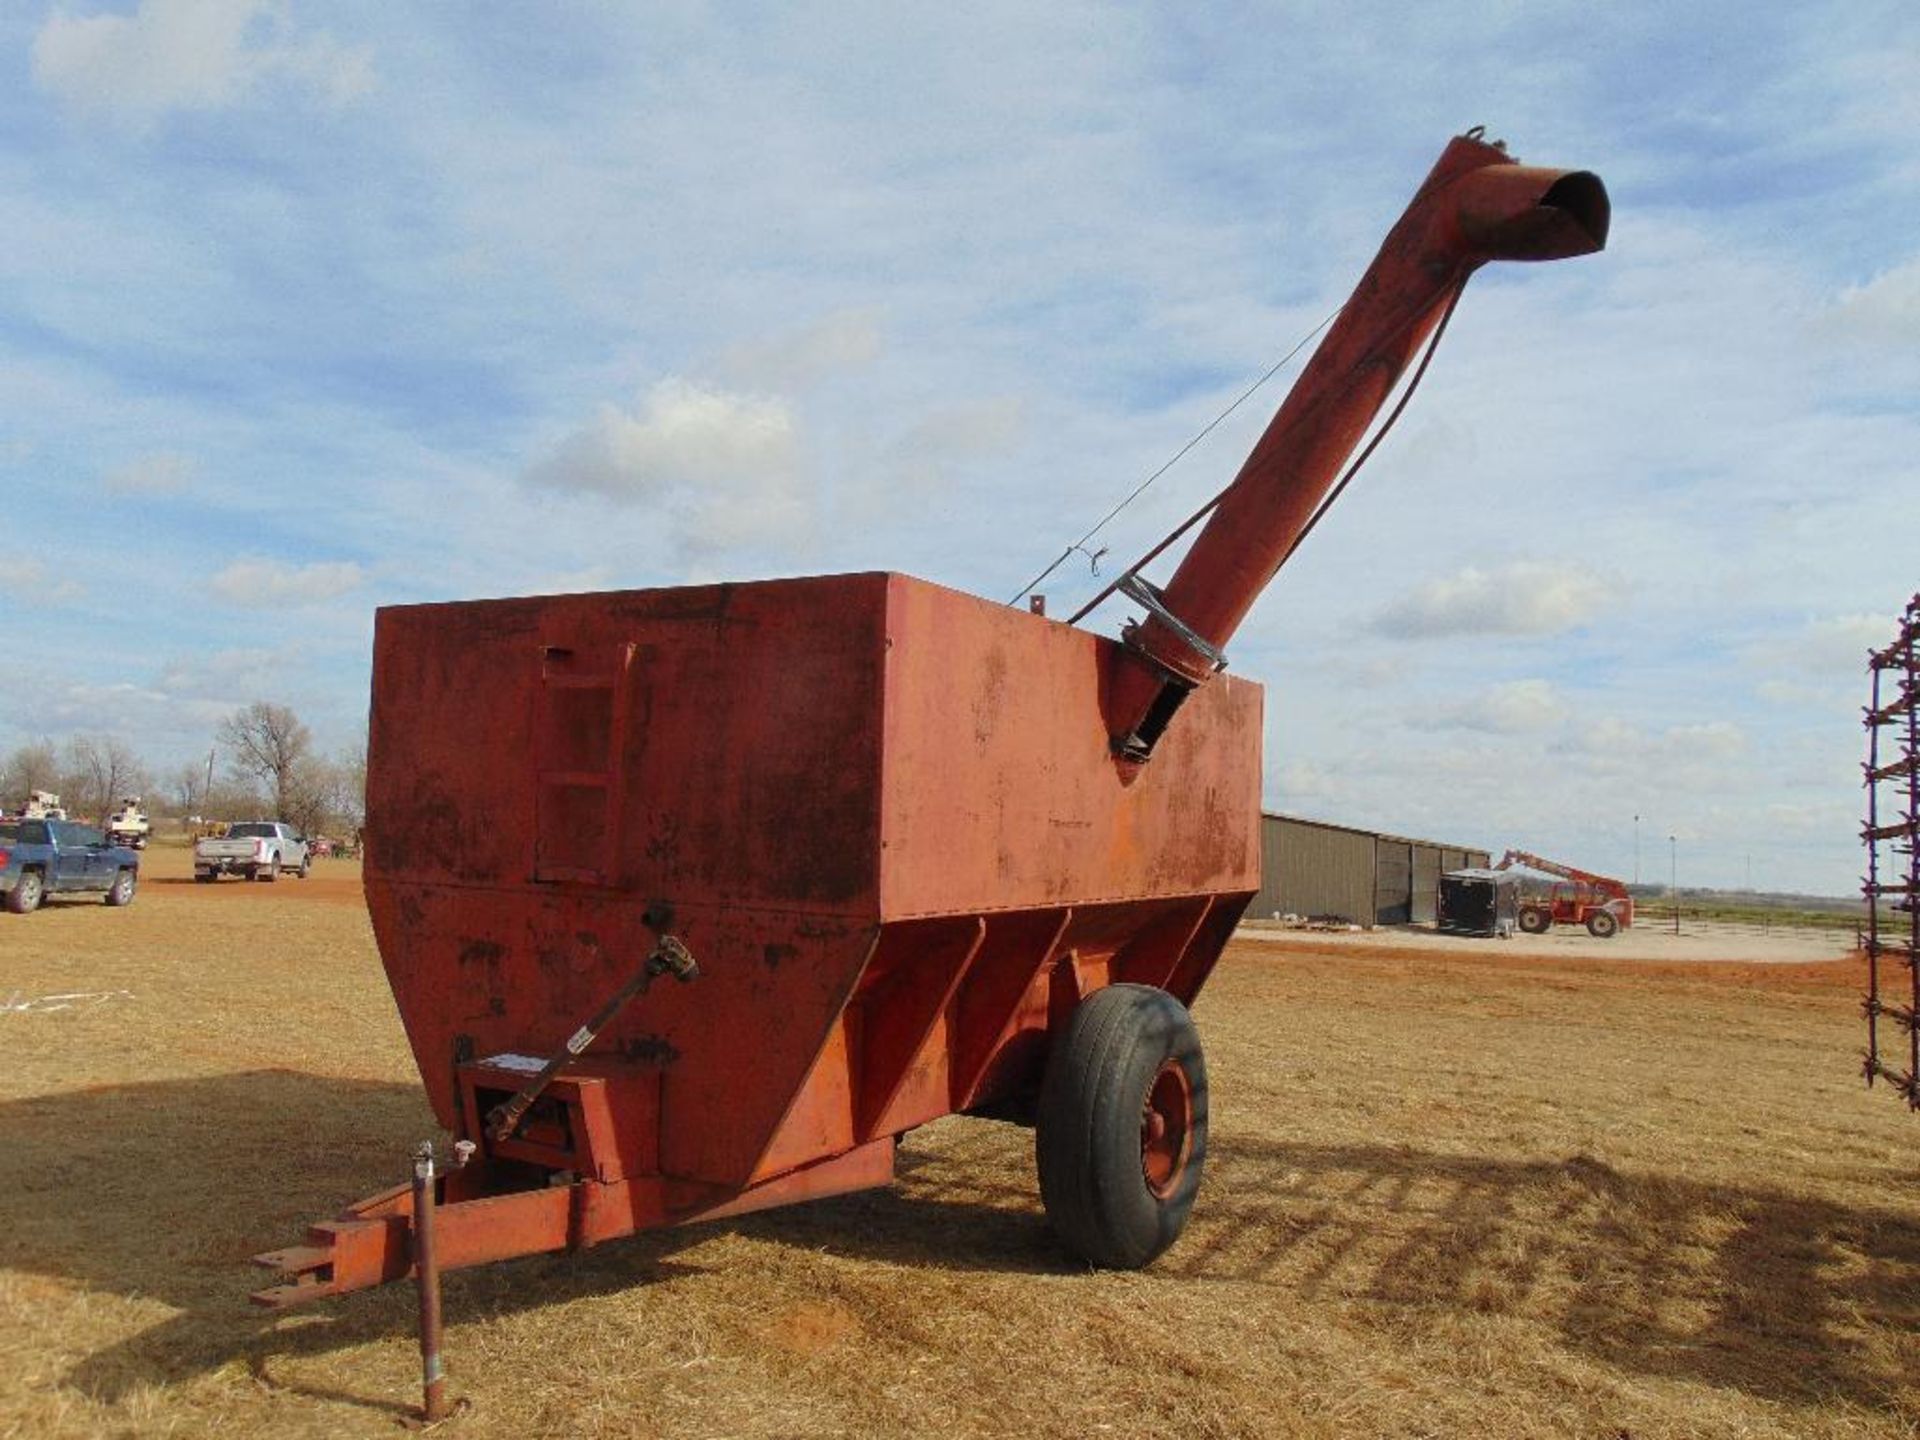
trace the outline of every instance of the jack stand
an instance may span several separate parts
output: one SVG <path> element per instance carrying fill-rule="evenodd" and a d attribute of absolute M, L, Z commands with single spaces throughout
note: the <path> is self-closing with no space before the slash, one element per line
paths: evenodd
<path fill-rule="evenodd" d="M 422 1142 L 415 1151 L 413 1170 L 413 1254 L 419 1302 L 419 1328 L 423 1386 L 422 1415 L 402 1422 L 410 1429 L 428 1431 L 470 1408 L 470 1402 L 462 1397 L 449 1411 L 445 1394 L 445 1373 L 441 1354 L 443 1330 L 439 1269 L 434 1246 L 435 1164 L 432 1142 Z M 462 1168 L 474 1151 L 472 1142 L 456 1143 L 454 1169 Z"/>

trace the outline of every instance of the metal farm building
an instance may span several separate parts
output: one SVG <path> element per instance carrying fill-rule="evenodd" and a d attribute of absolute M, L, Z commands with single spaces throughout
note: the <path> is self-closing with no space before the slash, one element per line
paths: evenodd
<path fill-rule="evenodd" d="M 1262 820 L 1262 887 L 1245 912 L 1248 920 L 1265 920 L 1288 914 L 1315 918 L 1330 917 L 1368 926 L 1434 922 L 1439 875 L 1455 869 L 1489 865 L 1491 856 L 1485 850 L 1369 831 L 1268 812 Z"/>

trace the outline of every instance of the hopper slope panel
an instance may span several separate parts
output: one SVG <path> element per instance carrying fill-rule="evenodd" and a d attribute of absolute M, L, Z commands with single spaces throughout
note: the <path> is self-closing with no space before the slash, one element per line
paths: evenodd
<path fill-rule="evenodd" d="M 386 609 L 378 616 L 369 780 L 369 875 L 488 887 L 582 883 L 676 904 L 733 903 L 872 915 L 876 907 L 879 720 L 886 576 L 852 575 L 788 581 Z"/>
<path fill-rule="evenodd" d="M 747 908 L 698 906 L 682 909 L 675 922 L 703 969 L 694 985 L 657 984 L 599 1033 L 593 1056 L 660 1073 L 657 1168 L 667 1174 L 734 1186 L 745 1183 L 802 1083 L 871 952 L 876 926 L 859 920 Z M 575 1027 L 628 979 L 653 942 L 636 905 L 613 893 L 534 894 L 495 889 L 377 882 L 367 885 L 370 912 L 409 1042 L 437 1119 L 451 1130 L 457 1121 L 454 1076 L 459 1059 L 510 1053 L 542 1057 L 557 1051 Z"/>
<path fill-rule="evenodd" d="M 1117 646 L 1068 626 L 900 575 L 891 580 L 883 794 L 881 904 L 885 918 L 1059 906 L 1128 899 L 1255 892 L 1259 887 L 1261 690 L 1253 683 L 1224 675 L 1192 696 L 1172 724 L 1150 764 L 1126 771 L 1111 759 L 1102 685 Z"/>

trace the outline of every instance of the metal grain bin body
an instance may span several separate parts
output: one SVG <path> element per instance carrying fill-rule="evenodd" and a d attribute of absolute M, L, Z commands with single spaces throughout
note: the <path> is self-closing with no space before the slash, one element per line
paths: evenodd
<path fill-rule="evenodd" d="M 623 1175 L 688 1182 L 700 1205 L 953 1112 L 1019 1102 L 1037 1087 L 1053 1015 L 1109 980 L 1138 979 L 1192 1000 L 1259 881 L 1260 688 L 1235 678 L 1207 687 L 1150 767 L 1123 767 L 1108 756 L 1101 692 L 1113 641 L 900 575 L 868 574 L 760 583 L 390 608 L 377 619 L 365 882 L 377 940 L 422 1078 L 442 1124 L 466 1133 L 458 1070 L 495 1056 L 548 1055 L 670 928 L 700 960 L 699 984 L 656 989 L 601 1036 L 592 1053 L 617 1076 Z"/>

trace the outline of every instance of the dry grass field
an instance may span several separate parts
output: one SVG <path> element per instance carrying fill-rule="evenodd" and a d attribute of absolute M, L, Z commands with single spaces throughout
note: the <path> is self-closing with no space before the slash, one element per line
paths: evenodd
<path fill-rule="evenodd" d="M 908 1137 L 893 1190 L 448 1276 L 452 1388 L 475 1403 L 446 1433 L 474 1436 L 1147 1436 L 1568 1435 L 1622 1437 L 1908 1435 L 1920 1424 L 1920 1118 L 1857 1083 L 1856 966 L 1651 963 L 1476 945 L 1399 948 L 1305 937 L 1234 945 L 1198 1009 L 1213 1076 L 1213 1146 L 1194 1224 L 1161 1264 L 1141 1275 L 1089 1274 L 1062 1259 L 1040 1217 L 1026 1131 L 953 1119 Z M 408 1147 L 430 1131 L 348 863 L 324 863 L 312 881 L 194 887 L 164 848 L 131 910 L 70 901 L 0 925 L 0 1436 L 387 1436 L 417 1396 L 411 1291 L 399 1286 L 276 1318 L 248 1309 L 249 1254 L 296 1240 L 306 1220 L 403 1176 Z M 102 995 L 56 1008 L 28 1002 L 65 991 Z"/>

